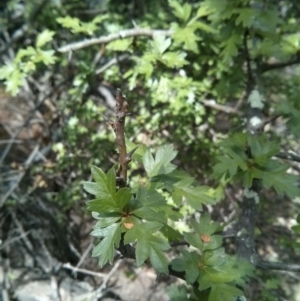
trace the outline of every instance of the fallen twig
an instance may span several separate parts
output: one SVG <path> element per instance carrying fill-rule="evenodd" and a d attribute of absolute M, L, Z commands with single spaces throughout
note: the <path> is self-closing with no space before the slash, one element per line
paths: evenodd
<path fill-rule="evenodd" d="M 79 268 L 73 266 L 69 263 L 66 263 L 62 265 L 63 268 L 68 269 L 74 272 L 75 273 L 79 272 L 84 274 L 89 275 L 96 277 L 103 278 L 107 277 L 107 274 L 103 273 L 95 272 L 85 269 Z"/>

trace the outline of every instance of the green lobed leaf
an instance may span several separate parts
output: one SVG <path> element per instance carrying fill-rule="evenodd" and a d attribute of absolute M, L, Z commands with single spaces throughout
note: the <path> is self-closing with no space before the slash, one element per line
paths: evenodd
<path fill-rule="evenodd" d="M 110 195 L 114 198 L 116 194 L 116 175 L 114 167 L 108 171 L 108 172 L 106 176 L 106 183 L 107 189 Z"/>
<path fill-rule="evenodd" d="M 226 301 L 232 301 L 238 297 L 241 296 L 243 296 L 243 292 L 239 289 L 232 285 L 228 284 L 221 284 L 219 285 L 213 285 L 210 292 L 208 301 L 221 301 L 219 300 Z"/>
<path fill-rule="evenodd" d="M 125 207 L 125 206 L 129 201 L 132 195 L 132 194 L 129 188 L 128 187 L 124 187 L 120 189 L 119 189 L 116 194 L 116 207 L 122 209 Z"/>
<path fill-rule="evenodd" d="M 100 213 L 109 212 L 117 212 L 121 213 L 122 212 L 122 208 L 117 207 L 114 202 L 112 202 L 111 198 L 108 197 L 100 198 L 92 200 L 91 200 L 87 202 L 88 210 Z"/>
<path fill-rule="evenodd" d="M 74 32 L 79 31 L 81 26 L 80 25 L 80 20 L 77 18 L 75 18 L 68 16 L 64 17 L 61 17 L 56 19 L 56 21 L 66 28 L 68 28 L 72 30 Z"/>
<path fill-rule="evenodd" d="M 92 233 L 98 234 L 97 236 L 105 236 L 97 246 L 93 249 L 92 256 L 96 257 L 100 256 L 99 263 L 101 267 L 108 262 L 112 264 L 114 257 L 115 247 L 119 247 L 119 245 L 121 238 L 121 230 L 120 223 L 115 223 L 105 228 L 99 229 L 95 229 Z"/>
<path fill-rule="evenodd" d="M 158 207 L 165 206 L 166 204 L 166 200 L 164 196 L 155 190 L 150 190 L 142 186 L 139 186 L 139 187 L 136 194 L 136 199 L 137 207 L 141 206 L 142 207 L 153 207 L 157 208 Z"/>
<path fill-rule="evenodd" d="M 229 157 L 225 156 L 219 156 L 218 155 L 217 160 L 220 161 L 213 166 L 213 171 L 216 177 L 219 178 L 223 177 L 223 176 L 228 174 L 231 178 L 235 176 L 237 172 L 238 168 L 238 166 L 237 162 L 233 159 Z"/>
<path fill-rule="evenodd" d="M 185 274 L 186 280 L 188 284 L 192 284 L 195 283 L 198 278 L 200 274 L 200 270 L 199 265 L 201 262 L 201 257 L 198 253 L 194 252 L 190 252 L 186 250 L 184 250 L 180 253 L 182 254 L 182 258 L 178 258 L 174 259 L 171 263 L 173 269 L 177 271 L 183 271 L 187 272 Z"/>
<path fill-rule="evenodd" d="M 108 191 L 100 185 L 97 183 L 85 181 L 86 182 L 83 182 L 84 189 L 89 193 L 97 196 L 101 196 L 101 198 L 111 198 L 111 197 Z"/>
<path fill-rule="evenodd" d="M 160 174 L 167 174 L 173 171 L 176 167 L 172 164 L 170 162 L 174 159 L 178 152 L 174 150 L 172 145 L 166 145 L 158 148 L 154 159 L 149 149 L 146 151 L 143 157 L 143 164 L 149 178 L 150 177 L 151 178 Z"/>
<path fill-rule="evenodd" d="M 124 237 L 124 244 L 130 243 L 135 241 L 137 242 L 136 251 L 136 261 L 138 266 L 144 263 L 147 258 L 149 258 L 152 265 L 158 272 L 168 274 L 168 260 L 163 251 L 164 251 L 170 248 L 170 246 L 165 239 L 153 235 L 153 232 L 157 232 L 162 226 L 162 224 L 157 222 L 149 222 L 133 227 L 127 231 Z"/>
<path fill-rule="evenodd" d="M 191 300 L 188 298 L 187 289 L 185 285 L 175 286 L 177 285 L 173 284 L 169 287 L 168 292 L 168 296 L 169 296 L 171 301 L 186 301 Z"/>
<path fill-rule="evenodd" d="M 174 33 L 173 36 L 174 40 L 178 43 L 183 43 L 184 47 L 184 49 L 192 51 L 196 53 L 200 52 L 199 51 L 199 49 L 197 41 L 200 41 L 201 39 L 200 37 L 195 34 L 196 27 L 188 26 L 188 27 L 180 28 L 176 28 Z"/>
<path fill-rule="evenodd" d="M 120 219 L 120 216 L 112 217 L 97 217 L 97 212 L 92 212 L 92 216 L 96 219 L 98 219 L 97 223 L 96 223 L 95 227 L 99 227 L 101 228 L 106 227 L 116 222 Z"/>
<path fill-rule="evenodd" d="M 183 5 L 178 1 L 174 0 L 169 0 L 169 7 L 170 5 L 173 9 L 173 11 L 174 15 L 185 22 L 189 19 L 190 16 L 192 11 L 192 7 L 190 4 L 186 3 Z"/>
<path fill-rule="evenodd" d="M 182 52 L 167 52 L 163 54 L 160 60 L 163 63 L 168 67 L 173 68 L 180 68 L 187 64 L 188 63 L 185 59 L 186 55 L 186 53 Z"/>
<path fill-rule="evenodd" d="M 106 47 L 106 49 L 116 51 L 128 51 L 130 49 L 133 39 L 119 39 L 114 41 L 113 41 L 109 43 Z"/>
<path fill-rule="evenodd" d="M 115 169 L 113 168 L 110 169 L 106 175 L 99 167 L 92 166 L 91 171 L 94 178 L 96 182 L 84 182 L 84 189 L 88 192 L 96 196 L 97 198 L 88 202 L 88 209 L 99 213 L 110 212 L 122 212 L 122 210 L 131 198 L 131 192 L 129 188 L 125 187 L 120 189 L 116 193 L 116 180 Z"/>
<path fill-rule="evenodd" d="M 97 184 L 104 188 L 106 185 L 106 183 L 107 179 L 105 174 L 103 170 L 95 166 L 92 166 L 91 169 L 91 171 L 93 178 Z"/>
<path fill-rule="evenodd" d="M 284 194 L 292 198 L 300 195 L 300 190 L 297 184 L 298 177 L 294 175 L 288 174 L 285 172 L 280 171 L 282 170 L 276 171 L 277 170 L 274 171 L 264 172 L 262 179 L 262 183 L 265 188 L 268 188 L 272 186 L 279 195 L 284 195 Z"/>
<path fill-rule="evenodd" d="M 202 204 L 210 204 L 214 203 L 214 200 L 208 194 L 208 187 L 204 186 L 200 186 L 194 187 L 190 186 L 190 184 L 192 180 L 193 179 L 189 177 L 187 178 L 182 180 L 174 184 L 173 192 L 172 193 L 172 197 L 174 201 L 179 206 L 182 202 L 182 200 L 184 197 L 188 204 L 192 206 L 193 208 L 197 210 L 201 210 L 202 208 Z"/>
<path fill-rule="evenodd" d="M 235 22 L 236 25 L 240 25 L 241 24 L 245 27 L 250 27 L 254 24 L 255 20 L 258 16 L 258 11 L 254 9 L 250 8 L 242 8 L 238 9 L 234 9 L 234 12 L 239 14 Z"/>
<path fill-rule="evenodd" d="M 150 221 L 157 221 L 163 224 L 166 224 L 167 222 L 167 218 L 165 212 L 161 211 L 155 211 L 152 209 L 148 207 L 141 207 L 141 208 L 134 210 L 132 213 L 137 216 L 143 219 Z"/>
<path fill-rule="evenodd" d="M 159 34 L 155 34 L 153 37 L 152 46 L 154 49 L 158 54 L 162 54 L 170 47 L 171 43 L 171 38 L 167 38 L 166 36 Z"/>
<path fill-rule="evenodd" d="M 178 231 L 172 227 L 168 225 L 164 225 L 160 230 L 160 231 L 167 239 L 170 242 L 178 241 L 182 240 L 182 234 Z"/>
<path fill-rule="evenodd" d="M 51 41 L 52 41 L 53 37 L 55 33 L 56 32 L 51 31 L 47 29 L 45 30 L 42 31 L 42 32 L 38 34 L 36 42 L 36 47 L 39 48 L 43 46 L 47 43 Z"/>

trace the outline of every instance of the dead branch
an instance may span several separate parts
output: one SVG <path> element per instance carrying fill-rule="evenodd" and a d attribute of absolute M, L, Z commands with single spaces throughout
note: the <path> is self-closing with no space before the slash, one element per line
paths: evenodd
<path fill-rule="evenodd" d="M 73 266 L 69 263 L 66 263 L 61 266 L 64 268 L 73 271 L 74 273 L 78 273 L 77 272 L 92 276 L 96 277 L 103 278 L 107 277 L 107 274 L 95 272 L 86 269 L 78 268 Z"/>
<path fill-rule="evenodd" d="M 113 33 L 106 36 L 104 36 L 97 38 L 88 39 L 70 44 L 60 47 L 57 50 L 58 52 L 65 53 L 72 51 L 74 51 L 85 48 L 95 45 L 102 44 L 106 44 L 115 40 L 133 37 L 144 36 L 153 37 L 154 35 L 158 35 L 171 36 L 173 32 L 174 31 L 168 30 L 156 30 L 140 28 L 134 28 L 136 29 L 131 29 L 123 30 L 117 33 Z"/>
<path fill-rule="evenodd" d="M 92 300 L 95 301 L 101 299 L 103 297 L 103 293 L 104 291 L 107 287 L 108 282 L 115 272 L 116 272 L 120 265 L 122 261 L 122 260 L 119 259 L 114 265 L 110 272 L 105 276 L 101 285 L 98 289 L 96 289 L 94 293 L 95 293 L 95 298 Z"/>
<path fill-rule="evenodd" d="M 227 113 L 234 114 L 241 116 L 242 115 L 240 111 L 238 109 L 231 107 L 219 104 L 214 100 L 204 100 L 200 102 L 204 104 L 204 106 L 209 107 L 213 109 Z"/>

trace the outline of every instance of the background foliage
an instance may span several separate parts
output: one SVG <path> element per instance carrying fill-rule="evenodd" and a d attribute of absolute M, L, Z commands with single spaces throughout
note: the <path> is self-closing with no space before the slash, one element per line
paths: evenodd
<path fill-rule="evenodd" d="M 167 272 L 168 265 L 164 251 L 170 248 L 170 242 L 155 234 L 163 224 L 171 226 L 181 233 L 189 231 L 188 224 L 191 216 L 195 217 L 203 209 L 225 226 L 225 232 L 237 230 L 244 212 L 243 189 L 256 192 L 257 212 L 250 219 L 255 229 L 256 251 L 266 259 L 295 262 L 299 257 L 299 192 L 299 135 L 300 131 L 299 78 L 299 63 L 300 39 L 299 30 L 300 6 L 297 1 L 204 0 L 200 1 L 165 0 L 161 1 L 111 0 L 85 1 L 81 0 L 23 1 L 3 1 L 0 19 L 2 29 L 0 78 L 3 84 L 3 100 L 16 95 L 28 104 L 29 112 L 21 126 L 11 130 L 5 122 L 1 122 L 2 139 L 11 141 L 7 144 L 1 144 L 1 170 L 5 173 L 23 168 L 26 172 L 19 180 L 3 177 L 1 206 L 13 206 L 32 201 L 37 197 L 58 207 L 60 219 L 67 222 L 69 214 L 74 210 L 87 217 L 85 202 L 90 198 L 82 188 L 83 180 L 90 180 L 90 165 L 101 166 L 101 170 L 95 167 L 92 172 L 96 183 L 101 177 L 114 178 L 114 170 L 110 168 L 119 161 L 113 133 L 105 121 L 114 117 L 115 93 L 117 87 L 121 88 L 128 99 L 131 116 L 127 119 L 126 130 L 129 150 L 136 144 L 146 144 L 138 149 L 130 166 L 130 184 L 137 196 L 145 194 L 140 184 L 155 176 L 160 186 L 151 198 L 161 200 L 160 208 L 156 202 L 152 207 L 140 205 L 136 221 L 126 220 L 126 224 L 149 218 L 153 209 L 158 216 L 147 221 L 140 229 L 149 233 L 146 250 L 155 249 L 160 260 L 158 264 L 150 254 L 144 254 L 140 242 L 146 238 L 139 232 L 117 228 L 115 218 L 95 229 L 93 234 L 104 238 L 94 251 L 96 255 L 103 254 L 99 263 L 112 262 L 114 257 L 114 244 L 118 247 L 122 231 L 126 231 L 125 244 L 137 240 L 137 263 L 141 265 L 150 255 L 150 262 L 160 272 Z M 277 274 L 258 269 L 246 293 L 249 300 L 280 300 L 296 298 L 288 276 L 282 285 L 275 282 Z M 171 287 L 170 296 L 172 300 L 196 300 L 202 298 L 230 300 L 241 292 L 242 283 L 212 285 L 216 280 L 212 275 L 203 288 L 211 288 L 210 294 L 194 291 L 188 299 L 186 287 Z M 174 267 L 180 272 L 187 268 L 188 284 L 193 284 L 201 275 L 193 269 L 199 253 L 183 251 L 181 259 L 174 260 Z M 33 118 L 39 118 L 40 137 L 28 137 L 22 149 L 13 143 L 14 138 L 19 140 L 21 128 L 31 129 Z M 166 221 L 171 199 L 178 208 L 184 222 Z M 285 223 L 273 242 L 266 238 L 283 214 Z M 231 238 L 223 240 L 227 254 L 238 252 L 239 246 Z M 131 197 L 115 196 L 115 210 L 122 210 Z M 209 261 L 226 255 L 220 241 L 213 249 L 215 253 Z M 228 259 L 225 267 L 217 269 L 219 277 L 223 270 L 233 274 L 235 261 Z M 26 159 L 37 144 L 43 156 L 37 157 L 28 164 Z M 110 209 L 97 207 L 97 202 L 90 201 L 88 205 L 90 210 L 100 213 Z M 189 244 L 200 249 L 192 237 L 184 237 Z M 87 191 L 96 194 L 94 186 L 85 186 Z M 162 162 L 168 162 L 161 174 L 157 172 L 162 166 Z M 270 244 L 276 251 L 269 254 L 267 250 Z M 85 43 L 101 36 L 103 40 Z M 196 233 L 199 225 L 191 224 Z M 147 147 L 156 151 L 156 158 L 151 152 Z M 288 258 L 283 256 L 284 250 L 288 250 Z M 157 213 L 161 211 L 167 213 L 165 217 Z"/>

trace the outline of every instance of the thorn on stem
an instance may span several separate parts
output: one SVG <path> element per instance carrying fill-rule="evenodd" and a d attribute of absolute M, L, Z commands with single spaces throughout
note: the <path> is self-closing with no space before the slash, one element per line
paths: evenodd
<path fill-rule="evenodd" d="M 134 153 L 137 149 L 139 146 L 140 145 L 137 146 L 130 151 L 130 152 L 126 154 L 126 161 L 127 163 L 131 162 L 132 157 Z"/>

